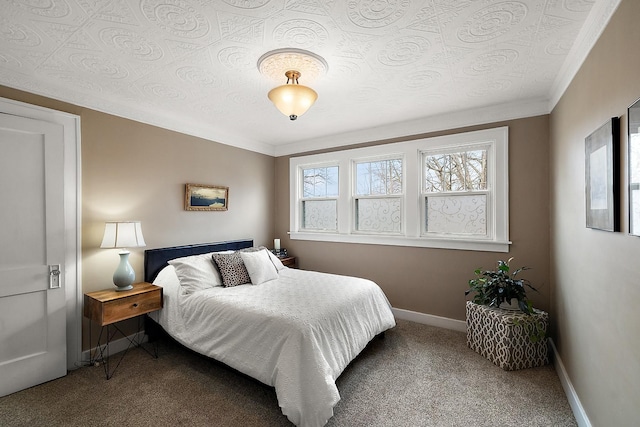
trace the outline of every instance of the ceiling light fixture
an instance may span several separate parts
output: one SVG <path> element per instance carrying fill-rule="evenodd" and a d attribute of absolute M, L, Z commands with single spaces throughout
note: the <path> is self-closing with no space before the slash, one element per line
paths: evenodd
<path fill-rule="evenodd" d="M 270 77 L 275 80 L 281 78 L 283 74 L 287 77 L 286 84 L 277 87 L 268 92 L 268 97 L 280 112 L 294 120 L 305 113 L 315 102 L 318 96 L 314 90 L 307 86 L 299 84 L 299 79 L 303 74 L 310 82 L 324 73 L 329 69 L 326 61 L 321 57 L 311 52 L 299 49 L 285 48 L 265 53 L 258 61 L 258 68 L 262 74 Z"/>

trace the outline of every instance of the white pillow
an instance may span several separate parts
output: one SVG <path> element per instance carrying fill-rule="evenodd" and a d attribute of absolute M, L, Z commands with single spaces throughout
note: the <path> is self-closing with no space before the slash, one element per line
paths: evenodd
<path fill-rule="evenodd" d="M 239 252 L 242 259 L 251 279 L 251 283 L 255 285 L 259 285 L 278 278 L 278 272 L 268 256 L 268 251 L 264 249 L 256 252 Z"/>
<path fill-rule="evenodd" d="M 168 261 L 169 264 L 175 267 L 176 274 L 183 289 L 183 292 L 189 294 L 200 290 L 218 286 L 222 286 L 222 280 L 219 272 L 212 258 L 212 253 L 209 253 L 178 258 Z M 231 253 L 234 251 L 224 251 L 218 253 Z"/>
<path fill-rule="evenodd" d="M 275 267 L 278 272 L 283 269 L 287 268 L 276 255 L 275 255 L 270 251 L 268 251 L 269 257 Z"/>

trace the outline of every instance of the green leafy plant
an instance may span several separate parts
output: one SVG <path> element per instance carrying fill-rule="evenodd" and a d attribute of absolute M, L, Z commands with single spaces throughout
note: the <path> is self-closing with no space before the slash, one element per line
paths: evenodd
<path fill-rule="evenodd" d="M 515 298 L 518 302 L 518 306 L 522 312 L 529 314 L 533 313 L 532 303 L 527 299 L 526 292 L 526 288 L 538 292 L 527 279 L 523 279 L 516 276 L 523 271 L 530 269 L 527 267 L 522 267 L 511 272 L 510 263 L 513 257 L 506 261 L 499 260 L 497 264 L 497 270 L 489 270 L 475 269 L 475 279 L 469 280 L 469 289 L 465 291 L 465 295 L 475 293 L 472 301 L 477 304 L 495 307 L 499 307 L 502 302 L 510 303 Z"/>

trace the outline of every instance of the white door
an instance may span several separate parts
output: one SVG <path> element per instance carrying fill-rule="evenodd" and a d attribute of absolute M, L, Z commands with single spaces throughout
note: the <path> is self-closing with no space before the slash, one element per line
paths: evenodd
<path fill-rule="evenodd" d="M 64 282 L 65 240 L 64 213 L 64 156 L 63 125 L 5 114 L 0 114 L 0 396 L 66 375 L 66 314 Z M 49 274 L 59 265 L 60 275 Z"/>

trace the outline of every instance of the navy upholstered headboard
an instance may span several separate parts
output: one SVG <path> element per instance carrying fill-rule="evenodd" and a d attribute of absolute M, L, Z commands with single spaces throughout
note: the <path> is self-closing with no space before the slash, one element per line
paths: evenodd
<path fill-rule="evenodd" d="M 216 251 L 233 250 L 237 250 L 254 246 L 252 239 L 239 240 L 213 243 L 179 246 L 145 250 L 144 257 L 144 281 L 152 283 L 158 274 L 167 264 L 169 260 L 182 257 L 207 253 Z"/>

